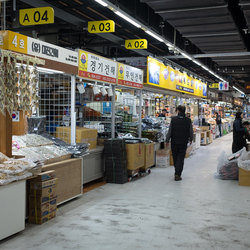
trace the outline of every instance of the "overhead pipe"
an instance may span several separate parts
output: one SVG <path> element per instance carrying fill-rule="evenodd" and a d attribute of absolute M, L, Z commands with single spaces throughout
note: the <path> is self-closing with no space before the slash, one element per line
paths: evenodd
<path fill-rule="evenodd" d="M 191 8 L 181 9 L 165 10 L 159 11 L 155 11 L 155 13 L 160 14 L 168 13 L 181 12 L 196 11 L 204 10 L 213 9 L 226 8 L 229 6 L 227 5 L 223 5 L 219 6 L 215 6 L 203 7 Z"/>

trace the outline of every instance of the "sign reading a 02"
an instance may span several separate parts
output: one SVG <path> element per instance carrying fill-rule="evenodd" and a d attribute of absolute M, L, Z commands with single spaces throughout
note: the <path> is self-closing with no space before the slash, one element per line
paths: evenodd
<path fill-rule="evenodd" d="M 115 25 L 114 21 L 110 20 L 107 20 L 103 21 L 92 21 L 88 22 L 88 32 L 91 33 L 104 33 L 115 32 Z"/>
<path fill-rule="evenodd" d="M 125 40 L 125 48 L 128 49 L 147 49 L 147 40 L 145 39 L 134 39 L 132 40 Z"/>
<path fill-rule="evenodd" d="M 20 24 L 25 26 L 30 25 L 34 25 L 45 24 L 54 23 L 54 9 L 50 7 L 43 7 L 39 8 L 35 8 L 25 9 L 21 9 L 19 12 L 19 20 Z"/>

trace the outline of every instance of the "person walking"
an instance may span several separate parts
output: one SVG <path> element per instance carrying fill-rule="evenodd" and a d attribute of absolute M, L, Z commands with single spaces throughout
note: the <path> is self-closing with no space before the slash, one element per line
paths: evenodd
<path fill-rule="evenodd" d="M 236 115 L 235 120 L 233 124 L 233 139 L 232 148 L 232 152 L 235 153 L 242 149 L 244 147 L 246 147 L 246 136 L 247 128 L 244 127 L 242 121 L 243 117 L 243 113 L 241 112 L 237 112 Z"/>
<path fill-rule="evenodd" d="M 191 119 L 186 117 L 185 112 L 186 109 L 185 106 L 180 105 L 177 107 L 177 111 L 178 115 L 177 116 L 172 118 L 166 138 L 166 143 L 168 144 L 171 138 L 171 148 L 173 159 L 175 171 L 175 178 L 174 176 L 175 181 L 179 181 L 183 179 L 181 177 L 183 169 L 185 156 L 188 142 L 190 141 L 192 144 L 193 138 L 193 129 Z"/>
<path fill-rule="evenodd" d="M 222 134 L 222 132 L 221 129 L 222 125 L 221 116 L 217 113 L 219 112 L 215 112 L 216 118 L 216 123 L 218 127 L 219 131 L 219 135 L 221 138 Z"/>

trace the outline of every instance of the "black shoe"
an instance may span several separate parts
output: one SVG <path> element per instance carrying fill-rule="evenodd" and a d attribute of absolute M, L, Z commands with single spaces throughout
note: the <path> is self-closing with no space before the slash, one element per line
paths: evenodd
<path fill-rule="evenodd" d="M 177 181 L 183 180 L 182 179 L 179 175 L 175 175 L 175 176 L 174 180 Z"/>

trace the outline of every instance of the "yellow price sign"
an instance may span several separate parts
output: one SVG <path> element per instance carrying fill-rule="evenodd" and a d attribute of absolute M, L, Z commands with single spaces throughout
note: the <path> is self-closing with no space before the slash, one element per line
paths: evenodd
<path fill-rule="evenodd" d="M 125 40 L 125 48 L 128 49 L 147 49 L 147 40 L 145 39 L 134 39 L 132 40 Z"/>
<path fill-rule="evenodd" d="M 42 8 L 37 8 L 23 9 L 19 10 L 19 20 L 20 24 L 25 26 L 32 25 L 38 25 L 45 24 L 54 23 L 54 9 L 50 7 L 40 7 Z"/>
<path fill-rule="evenodd" d="M 115 24 L 113 20 L 104 20 L 102 21 L 92 21 L 88 22 L 88 32 L 91 33 L 104 33 L 115 32 Z"/>
<path fill-rule="evenodd" d="M 219 87 L 219 83 L 211 83 L 210 85 L 209 83 L 209 88 L 211 88 L 218 89 Z"/>

